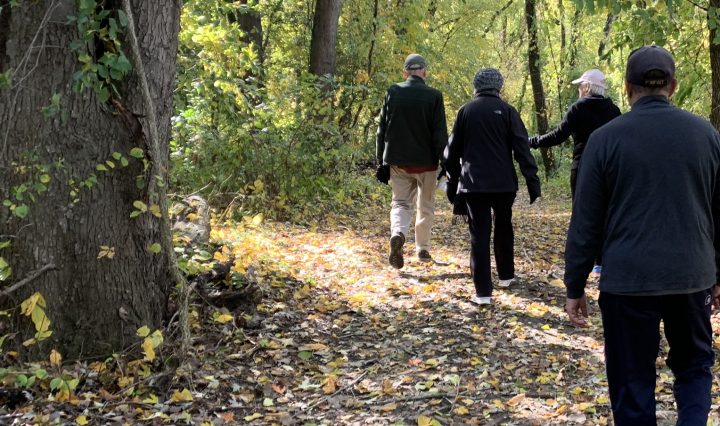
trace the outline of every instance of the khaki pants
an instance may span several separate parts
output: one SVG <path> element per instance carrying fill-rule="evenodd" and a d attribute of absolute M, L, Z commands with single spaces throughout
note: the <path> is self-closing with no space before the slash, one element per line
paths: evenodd
<path fill-rule="evenodd" d="M 434 219 L 434 199 L 437 175 L 437 171 L 418 173 L 408 173 L 396 166 L 391 166 L 390 173 L 390 185 L 392 190 L 391 221 L 391 235 L 402 233 L 407 236 L 409 231 L 413 214 L 416 209 L 415 236 L 416 253 L 430 249 L 431 230 Z"/>

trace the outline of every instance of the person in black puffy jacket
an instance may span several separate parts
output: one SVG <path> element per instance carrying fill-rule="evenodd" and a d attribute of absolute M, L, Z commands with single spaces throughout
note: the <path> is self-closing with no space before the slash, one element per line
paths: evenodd
<path fill-rule="evenodd" d="M 514 281 L 514 237 L 512 221 L 512 207 L 518 188 L 518 179 L 513 162 L 513 158 L 519 165 L 526 182 L 532 204 L 541 194 L 540 180 L 537 175 L 538 168 L 529 148 L 526 129 L 516 109 L 501 99 L 499 93 L 503 84 L 503 78 L 499 71 L 493 68 L 484 68 L 479 70 L 474 79 L 475 99 L 464 105 L 458 112 L 450 140 L 444 154 L 444 163 L 448 177 L 447 195 L 451 202 L 458 206 L 466 207 L 471 238 L 471 254 L 470 265 L 476 292 L 471 302 L 481 305 L 491 305 L 492 284 L 490 266 L 490 235 L 493 224 L 492 212 L 495 226 L 494 245 L 495 256 L 501 287 L 509 287 Z"/>

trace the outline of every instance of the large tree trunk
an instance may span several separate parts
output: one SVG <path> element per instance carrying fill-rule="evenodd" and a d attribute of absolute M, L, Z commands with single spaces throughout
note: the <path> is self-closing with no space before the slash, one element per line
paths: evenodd
<path fill-rule="evenodd" d="M 540 56 L 539 52 L 536 22 L 535 0 L 525 0 L 525 15 L 528 33 L 528 62 L 529 72 L 533 93 L 537 130 L 539 134 L 544 134 L 549 130 L 548 123 L 545 94 L 541 77 Z M 547 148 L 542 148 L 541 153 L 546 176 L 552 175 L 556 168 L 553 154 L 551 150 Z"/>
<path fill-rule="evenodd" d="M 0 95 L 0 198 L 30 207 L 24 218 L 0 206 L 0 234 L 8 235 L 13 245 L 0 253 L 11 263 L 15 282 L 48 265 L 55 266 L 0 302 L 7 309 L 37 291 L 48 301 L 46 311 L 53 334 L 40 348 L 46 356 L 48 347 L 58 348 L 66 358 L 108 355 L 138 341 L 135 330 L 142 325 L 158 328 L 168 316 L 170 257 L 165 251 L 155 254 L 148 249 L 156 243 L 166 247 L 162 222 L 148 211 L 135 218 L 129 218 L 137 200 L 148 206 L 164 205 L 162 187 L 166 180 L 180 8 L 179 2 L 132 0 L 133 19 L 154 112 L 148 108 L 136 62 L 128 75 L 116 84 L 120 96 L 103 103 L 92 89 L 72 90 L 73 74 L 81 68 L 77 55 L 69 46 L 80 38 L 76 26 L 66 24 L 68 16 L 79 14 L 75 0 L 22 1 L 18 7 L 3 9 L 1 32 L 7 35 L 0 46 L 0 52 L 6 51 L 7 61 L 0 59 L 1 72 L 12 69 L 14 86 Z M 21 342 L 35 332 L 28 318 L 21 317 L 15 325 L 21 332 L 14 342 Z M 131 45 L 127 34 L 122 37 L 122 48 L 132 62 Z M 134 147 L 142 149 L 146 159 L 137 159 L 129 154 Z M 91 57 L 104 48 L 97 42 L 87 48 Z M 120 1 L 105 1 L 105 8 L 120 9 Z M 18 199 L 17 188 L 24 184 L 31 188 Z M 55 107 L 43 110 L 57 94 Z M 151 149 L 151 133 L 160 149 Z M 158 128 L 149 128 L 154 117 Z M 46 192 L 37 183 L 48 187 Z"/>
<path fill-rule="evenodd" d="M 310 60 L 310 72 L 319 76 L 335 74 L 336 60 L 336 47 L 338 24 L 341 6 L 341 0 L 317 0 L 315 9 L 311 43 Z"/>
<path fill-rule="evenodd" d="M 720 45 L 716 39 L 718 32 L 717 25 L 711 27 L 709 38 L 710 38 L 710 48 L 709 50 L 711 69 L 712 89 L 711 102 L 710 121 L 716 129 L 720 130 Z M 720 7 L 720 0 L 710 0 L 710 6 L 709 10 L 718 10 Z"/>

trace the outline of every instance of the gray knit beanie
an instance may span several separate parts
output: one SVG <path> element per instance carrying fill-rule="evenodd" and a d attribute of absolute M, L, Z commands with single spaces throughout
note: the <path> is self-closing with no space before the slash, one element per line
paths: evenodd
<path fill-rule="evenodd" d="M 494 68 L 481 68 L 475 75 L 473 83 L 476 94 L 487 93 L 492 93 L 499 92 L 503 86 L 504 80 L 500 72 Z"/>

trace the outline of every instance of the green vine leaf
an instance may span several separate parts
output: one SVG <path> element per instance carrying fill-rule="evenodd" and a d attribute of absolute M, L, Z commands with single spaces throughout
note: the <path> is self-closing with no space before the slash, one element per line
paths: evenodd
<path fill-rule="evenodd" d="M 140 159 L 144 157 L 144 152 L 141 148 L 135 147 L 130 150 L 129 155 L 135 158 L 136 158 Z"/>
<path fill-rule="evenodd" d="M 29 207 L 25 204 L 21 204 L 21 205 L 15 207 L 13 211 L 14 215 L 21 219 L 23 219 L 28 215 L 29 211 Z"/>

